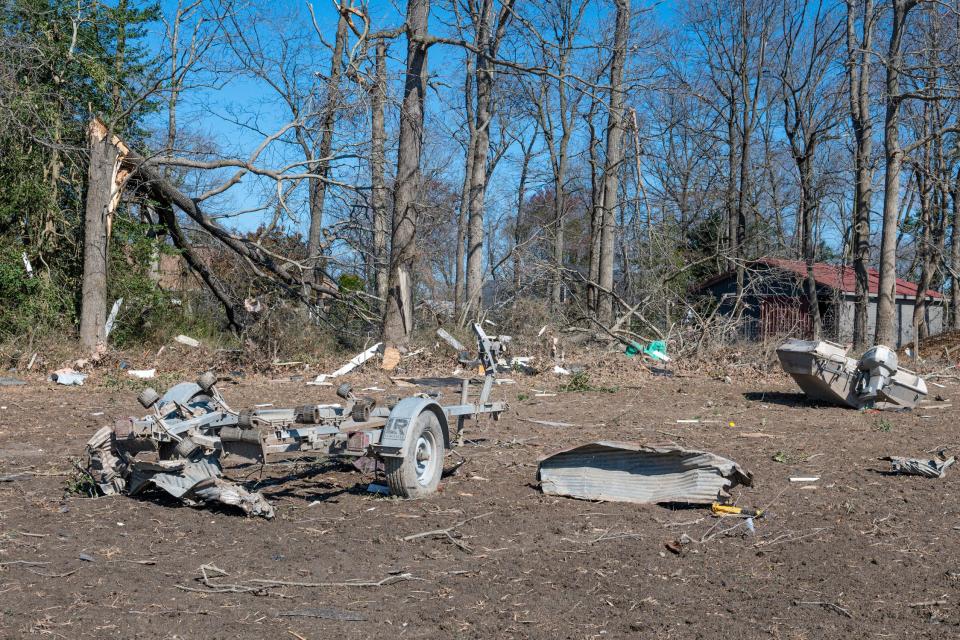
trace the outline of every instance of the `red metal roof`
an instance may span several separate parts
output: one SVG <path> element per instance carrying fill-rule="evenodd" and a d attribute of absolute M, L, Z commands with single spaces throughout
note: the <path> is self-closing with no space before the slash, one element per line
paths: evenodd
<path fill-rule="evenodd" d="M 848 293 L 855 293 L 856 287 L 855 270 L 850 266 L 844 266 L 825 263 L 817 263 L 813 264 L 814 279 L 818 284 Z M 752 264 L 763 264 L 782 270 L 791 272 L 803 278 L 807 277 L 807 267 L 803 261 L 798 261 L 775 258 L 761 258 Z M 918 289 L 917 285 L 901 278 L 896 278 L 896 295 L 901 296 L 916 297 Z M 870 294 L 877 295 L 879 288 L 879 272 L 875 269 L 868 269 L 868 285 Z M 927 290 L 926 295 L 935 299 L 943 299 L 942 293 L 933 290 Z"/>

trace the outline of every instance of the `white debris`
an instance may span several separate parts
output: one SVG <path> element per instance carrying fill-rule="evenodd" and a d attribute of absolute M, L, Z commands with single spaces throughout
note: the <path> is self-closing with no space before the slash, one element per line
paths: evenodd
<path fill-rule="evenodd" d="M 69 386 L 78 386 L 83 385 L 84 381 L 89 375 L 81 373 L 69 368 L 65 368 L 56 371 L 51 374 L 51 380 L 59 384 Z"/>
<path fill-rule="evenodd" d="M 112 331 L 118 313 L 123 301 L 122 296 L 115 301 L 106 321 L 104 331 L 104 338 L 106 339 Z"/>
<path fill-rule="evenodd" d="M 24 251 L 22 254 L 22 258 L 24 265 L 28 278 L 33 278 L 33 270 L 32 265 L 26 252 Z"/>
<path fill-rule="evenodd" d="M 383 343 L 377 343 L 372 346 L 347 362 L 344 366 L 330 374 L 320 374 L 312 382 L 308 382 L 309 385 L 324 385 L 328 379 L 338 377 L 347 374 L 373 357 L 378 351 Z"/>
<path fill-rule="evenodd" d="M 185 335 L 177 335 L 174 340 L 179 343 L 195 348 L 199 347 L 202 344 L 197 340 Z"/>
<path fill-rule="evenodd" d="M 151 369 L 137 370 L 128 370 L 128 375 L 141 379 L 151 379 L 155 377 L 156 373 L 156 368 Z"/>
<path fill-rule="evenodd" d="M 821 478 L 818 476 L 810 476 L 808 477 L 790 477 L 789 480 L 791 482 L 818 482 Z"/>
<path fill-rule="evenodd" d="M 555 365 L 553 372 L 558 375 L 570 375 L 571 371 L 559 365 Z"/>

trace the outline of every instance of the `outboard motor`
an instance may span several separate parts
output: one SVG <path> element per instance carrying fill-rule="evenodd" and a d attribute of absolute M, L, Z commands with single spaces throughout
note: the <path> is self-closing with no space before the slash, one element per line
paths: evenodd
<path fill-rule="evenodd" d="M 878 345 L 866 351 L 861 358 L 858 364 L 858 369 L 866 375 L 858 395 L 865 400 L 876 399 L 883 388 L 889 384 L 891 378 L 898 370 L 898 361 L 896 353 L 888 347 L 882 345 Z"/>

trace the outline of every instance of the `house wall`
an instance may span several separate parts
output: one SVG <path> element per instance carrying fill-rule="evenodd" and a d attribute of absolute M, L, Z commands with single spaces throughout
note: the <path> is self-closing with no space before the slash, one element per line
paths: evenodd
<path fill-rule="evenodd" d="M 897 300 L 895 316 L 895 325 L 897 340 L 896 348 L 908 345 L 914 339 L 914 328 L 912 324 L 914 308 L 914 298 L 902 298 Z M 852 296 L 848 296 L 838 303 L 838 342 L 850 342 L 853 338 L 855 304 Z M 927 304 L 926 314 L 930 335 L 935 335 L 943 331 L 944 308 L 941 303 Z M 867 342 L 873 342 L 876 320 L 876 311 L 877 305 L 876 298 L 872 298 L 868 307 L 867 330 Z"/>

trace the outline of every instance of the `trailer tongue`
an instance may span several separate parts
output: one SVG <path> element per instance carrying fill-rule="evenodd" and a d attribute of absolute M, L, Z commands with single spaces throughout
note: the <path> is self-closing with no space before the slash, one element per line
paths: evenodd
<path fill-rule="evenodd" d="M 391 494 L 406 498 L 421 498 L 436 491 L 442 475 L 445 452 L 451 447 L 465 420 L 489 413 L 496 420 L 508 404 L 490 399 L 500 359 L 510 338 L 506 336 L 487 336 L 479 324 L 473 324 L 479 356 L 474 360 L 461 353 L 460 362 L 468 366 L 483 365 L 483 382 L 476 396 L 469 380 L 462 380 L 458 404 L 442 405 L 430 395 L 418 394 L 380 406 L 374 398 L 356 396 L 346 383 L 336 390 L 343 403 L 308 405 L 282 409 L 231 409 L 216 388 L 217 377 L 208 371 L 195 382 L 183 382 L 168 389 L 162 396 L 148 388 L 137 398 L 151 413 L 140 419 L 123 420 L 99 430 L 87 444 L 88 471 L 102 493 L 134 495 L 150 487 L 159 488 L 189 504 L 219 502 L 240 507 L 245 513 L 272 518 L 274 510 L 265 498 L 223 478 L 221 459 L 230 456 L 251 462 L 267 463 L 285 454 L 300 453 L 352 458 L 371 457 L 382 461 Z"/>

